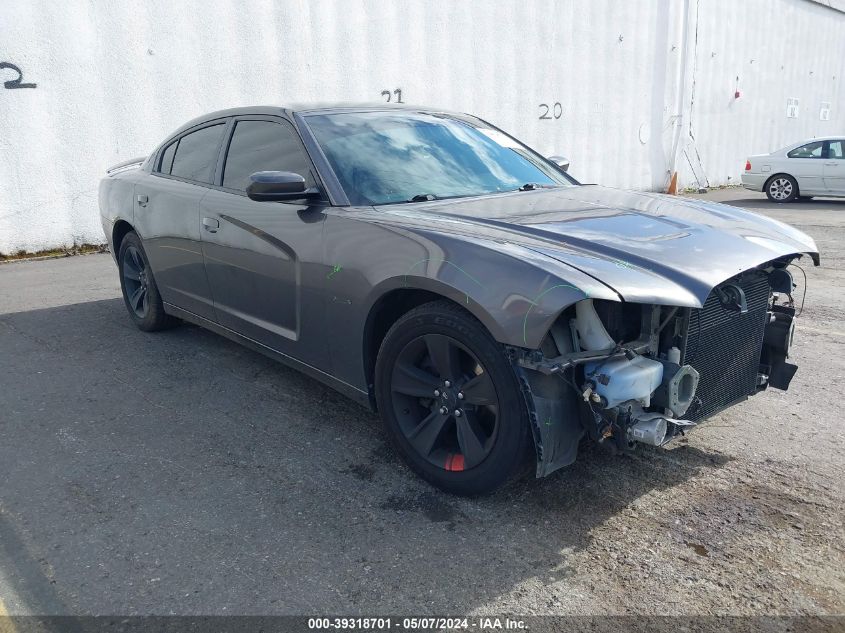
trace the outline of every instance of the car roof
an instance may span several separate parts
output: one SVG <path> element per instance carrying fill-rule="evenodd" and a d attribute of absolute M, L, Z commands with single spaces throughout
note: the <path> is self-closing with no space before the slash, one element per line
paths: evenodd
<path fill-rule="evenodd" d="M 398 110 L 463 115 L 465 114 L 440 108 L 427 107 L 408 104 L 377 102 L 352 103 L 348 102 L 307 102 L 282 105 L 249 106 L 230 108 L 211 112 L 195 118 L 181 126 L 167 138 L 171 138 L 195 126 L 217 119 L 234 116 L 249 115 L 280 115 L 328 113 L 363 111 L 394 111 Z"/>
<path fill-rule="evenodd" d="M 833 134 L 829 134 L 827 135 L 819 135 L 815 137 L 796 143 L 791 144 L 790 146 L 797 145 L 802 145 L 814 142 L 834 140 L 841 140 L 845 139 L 845 134 L 841 135 Z"/>
<path fill-rule="evenodd" d="M 799 148 L 810 143 L 828 141 L 845 140 L 845 135 L 837 135 L 821 135 L 813 138 L 791 143 L 788 145 L 780 147 L 767 154 L 760 154 L 763 155 L 773 155 Z"/>
<path fill-rule="evenodd" d="M 448 111 L 441 108 L 402 103 L 388 103 L 381 101 L 379 102 L 360 102 L 356 103 L 346 102 L 317 102 L 293 103 L 285 108 L 291 112 L 306 113 L 325 111 L 382 111 L 403 110 L 414 111 L 435 112 L 439 113 Z"/>

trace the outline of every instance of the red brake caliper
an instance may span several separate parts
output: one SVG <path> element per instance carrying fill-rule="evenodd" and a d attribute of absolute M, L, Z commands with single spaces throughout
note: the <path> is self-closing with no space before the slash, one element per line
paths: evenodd
<path fill-rule="evenodd" d="M 448 471 L 464 471 L 464 456 L 461 454 L 448 454 L 446 459 L 445 468 Z"/>

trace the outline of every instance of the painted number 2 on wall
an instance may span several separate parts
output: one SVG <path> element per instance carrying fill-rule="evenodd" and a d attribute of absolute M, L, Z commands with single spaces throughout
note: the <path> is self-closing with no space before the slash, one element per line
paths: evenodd
<path fill-rule="evenodd" d="M 0 70 L 7 69 L 17 73 L 17 78 L 4 81 L 3 85 L 5 89 L 37 88 L 35 83 L 23 83 L 23 74 L 20 68 L 16 65 L 9 62 L 0 62 Z"/>

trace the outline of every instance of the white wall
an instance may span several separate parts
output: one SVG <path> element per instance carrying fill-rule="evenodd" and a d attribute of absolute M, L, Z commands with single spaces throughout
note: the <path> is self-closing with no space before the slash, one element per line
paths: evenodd
<path fill-rule="evenodd" d="M 691 125 L 706 177 L 710 185 L 737 183 L 747 153 L 764 153 L 807 138 L 827 134 L 845 134 L 845 13 L 845 3 L 835 3 L 840 11 L 804 0 L 764 0 L 758 1 L 700 0 L 697 52 L 695 56 L 696 81 L 691 114 L 687 123 Z M 799 118 L 786 118 L 787 98 L 799 98 Z M 832 108 L 829 121 L 819 121 L 821 102 L 829 102 Z M 737 100 L 732 97 L 737 83 L 742 96 Z M 685 179 L 690 182 L 689 166 L 686 164 Z M 681 155 L 679 167 L 687 163 Z"/>
<path fill-rule="evenodd" d="M 695 185 L 690 161 L 701 180 L 713 185 L 737 182 L 746 154 L 763 152 L 796 140 L 845 128 L 845 13 L 809 0 L 593 0 L 487 0 L 478 3 L 449 0 L 146 0 L 142 3 L 99 0 L 5 0 L 0 21 L 0 61 L 17 65 L 35 89 L 0 89 L 0 253 L 102 242 L 95 197 L 99 178 L 111 164 L 148 153 L 166 134 L 193 117 L 224 107 L 304 101 L 379 101 L 383 90 L 401 89 L 403 101 L 476 113 L 520 137 L 541 152 L 567 154 L 579 179 L 627 188 L 663 190 L 673 169 L 680 169 L 681 185 Z M 540 120 L 541 104 L 561 103 L 561 118 Z M 800 98 L 800 117 L 786 119 L 786 98 Z M 832 102 L 831 121 L 818 121 L 820 101 Z M 0 69 L 0 81 L 14 80 L 18 73 Z M 741 99 L 733 99 L 738 75 Z"/>

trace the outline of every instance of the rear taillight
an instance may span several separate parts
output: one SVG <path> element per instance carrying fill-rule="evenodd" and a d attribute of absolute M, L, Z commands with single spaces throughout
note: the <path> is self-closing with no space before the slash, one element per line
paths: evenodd
<path fill-rule="evenodd" d="M 751 164 L 749 160 L 747 160 L 745 166 L 745 171 L 749 171 L 752 169 Z"/>

